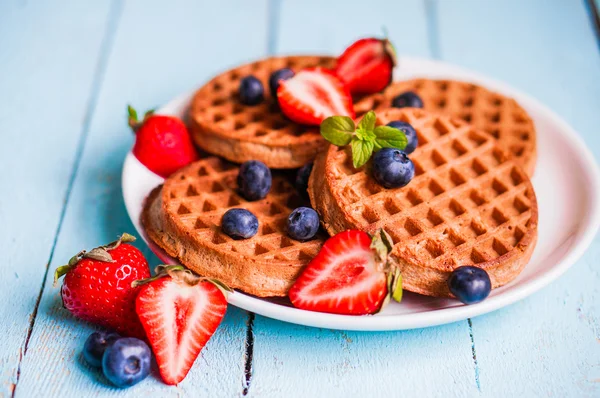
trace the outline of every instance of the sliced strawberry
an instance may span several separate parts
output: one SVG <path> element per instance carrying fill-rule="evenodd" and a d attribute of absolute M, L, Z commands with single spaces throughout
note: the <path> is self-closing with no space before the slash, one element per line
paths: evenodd
<path fill-rule="evenodd" d="M 136 299 L 136 311 L 143 326 L 156 358 L 161 377 L 166 384 L 175 385 L 182 381 L 186 376 L 200 352 L 217 329 L 226 311 L 227 303 L 224 294 L 211 282 L 194 280 L 190 273 L 186 271 L 170 272 L 168 276 L 153 278 L 147 284 L 143 285 Z"/>
<path fill-rule="evenodd" d="M 277 92 L 278 102 L 283 113 L 294 122 L 307 125 L 319 125 L 325 118 L 336 115 L 355 117 L 351 95 L 347 88 L 335 74 L 329 70 L 322 68 L 308 68 L 297 73 L 294 77 L 281 82 Z"/>
<path fill-rule="evenodd" d="M 314 311 L 354 315 L 372 314 L 381 308 L 388 293 L 388 280 L 385 269 L 387 249 L 382 257 L 378 256 L 376 251 L 371 249 L 372 240 L 367 233 L 356 230 L 349 230 L 338 234 L 327 240 L 318 254 L 305 268 L 289 291 L 289 297 L 293 305 L 298 308 Z"/>
<path fill-rule="evenodd" d="M 393 68 L 396 64 L 395 53 L 393 47 L 388 39 L 366 38 L 357 41 L 347 48 L 344 52 L 338 59 L 335 71 L 340 78 L 344 81 L 352 94 L 370 94 L 378 92 L 382 90 L 391 82 Z"/>

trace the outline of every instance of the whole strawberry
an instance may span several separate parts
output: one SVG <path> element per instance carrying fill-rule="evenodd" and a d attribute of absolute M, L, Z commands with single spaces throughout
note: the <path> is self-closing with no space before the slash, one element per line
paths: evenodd
<path fill-rule="evenodd" d="M 365 38 L 357 41 L 347 48 L 342 55 L 338 57 L 335 73 L 345 82 L 348 88 L 353 95 L 360 95 L 376 93 L 384 89 L 392 80 L 392 74 L 393 68 L 396 64 L 396 57 L 394 48 L 391 43 L 387 38 L 382 39 L 376 38 Z"/>
<path fill-rule="evenodd" d="M 116 331 L 122 335 L 145 339 L 145 333 L 135 311 L 135 301 L 139 288 L 132 287 L 132 282 L 141 279 L 150 277 L 148 264 L 142 253 L 135 247 L 126 243 L 132 242 L 136 239 L 128 234 L 123 234 L 118 240 L 107 245 L 96 248 L 88 252 L 84 250 L 71 258 L 68 265 L 58 267 L 55 272 L 54 283 L 64 276 L 61 292 L 64 307 L 72 313 L 75 317 Z"/>
<path fill-rule="evenodd" d="M 153 172 L 165 178 L 182 167 L 198 159 L 198 155 L 194 147 L 189 133 L 184 123 L 178 117 L 163 115 L 154 115 L 152 111 L 146 112 L 142 121 L 138 120 L 137 113 L 134 108 L 128 105 L 129 124 L 137 136 L 132 151 L 138 160 Z"/>

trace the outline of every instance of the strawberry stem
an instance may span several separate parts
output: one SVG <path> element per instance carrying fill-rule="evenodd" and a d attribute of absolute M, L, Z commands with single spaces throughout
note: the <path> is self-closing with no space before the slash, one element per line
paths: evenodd
<path fill-rule="evenodd" d="M 158 265 L 155 270 L 155 276 L 148 278 L 132 282 L 132 287 L 137 287 L 160 279 L 168 276 L 180 282 L 190 286 L 193 286 L 205 281 L 213 284 L 225 295 L 233 290 L 219 280 L 198 276 L 188 269 L 181 265 Z"/>
<path fill-rule="evenodd" d="M 144 117 L 141 121 L 138 118 L 138 114 L 136 110 L 131 105 L 127 105 L 128 121 L 129 126 L 135 134 L 144 123 L 154 114 L 155 110 L 151 109 L 145 112 Z"/>

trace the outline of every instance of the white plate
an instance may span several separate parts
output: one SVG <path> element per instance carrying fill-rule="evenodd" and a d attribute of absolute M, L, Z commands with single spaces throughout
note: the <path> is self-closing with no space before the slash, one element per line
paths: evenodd
<path fill-rule="evenodd" d="M 536 124 L 538 141 L 538 157 L 536 171 L 533 181 L 539 203 L 539 236 L 537 246 L 530 262 L 519 277 L 507 286 L 494 290 L 486 300 L 478 304 L 467 306 L 451 299 L 438 299 L 407 293 L 401 304 L 392 303 L 379 314 L 372 316 L 347 316 L 304 311 L 285 305 L 282 300 L 261 299 L 238 292 L 229 295 L 229 302 L 238 307 L 272 318 L 304 325 L 336 329 L 373 331 L 409 329 L 444 324 L 490 312 L 515 302 L 533 293 L 559 277 L 581 256 L 592 240 L 600 223 L 600 174 L 594 159 L 577 133 L 560 118 L 536 100 L 502 83 L 454 66 L 439 62 L 415 58 L 401 58 L 396 80 L 412 77 L 451 78 L 474 82 L 514 98 L 529 112 Z M 161 183 L 162 179 L 148 170 L 130 152 L 125 160 L 122 179 L 124 200 L 131 220 L 140 234 L 145 236 L 139 222 L 143 201 L 152 188 Z M 175 99 L 160 109 L 159 113 L 183 116 L 191 97 L 189 93 Z M 149 245 L 164 261 L 169 261 L 168 257 L 155 246 Z"/>

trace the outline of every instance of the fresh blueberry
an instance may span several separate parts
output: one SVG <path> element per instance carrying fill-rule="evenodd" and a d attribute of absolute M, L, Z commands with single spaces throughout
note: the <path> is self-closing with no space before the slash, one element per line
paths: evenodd
<path fill-rule="evenodd" d="M 372 168 L 373 176 L 378 183 L 386 188 L 393 188 L 402 187 L 408 184 L 414 176 L 414 164 L 403 151 L 393 148 L 384 148 L 376 152 L 373 158 L 373 166 Z"/>
<path fill-rule="evenodd" d="M 392 106 L 396 108 L 403 108 L 407 107 L 416 108 L 423 108 L 423 101 L 416 93 L 411 91 L 407 91 L 393 98 L 392 102 Z"/>
<path fill-rule="evenodd" d="M 97 331 L 91 334 L 86 341 L 83 348 L 83 355 L 86 361 L 93 367 L 102 367 L 102 358 L 106 348 L 120 337 L 117 333 Z"/>
<path fill-rule="evenodd" d="M 224 213 L 222 220 L 222 229 L 225 234 L 235 239 L 245 239 L 254 236 L 258 230 L 258 220 L 256 216 L 248 210 L 236 208 L 235 209 L 231 209 Z"/>
<path fill-rule="evenodd" d="M 289 68 L 283 68 L 273 72 L 270 76 L 269 81 L 269 86 L 271 94 L 273 98 L 277 98 L 277 90 L 279 86 L 280 81 L 289 79 L 294 76 L 295 73 Z"/>
<path fill-rule="evenodd" d="M 238 186 L 241 194 L 244 198 L 250 201 L 258 200 L 264 198 L 268 193 L 271 187 L 272 181 L 272 177 L 270 169 L 263 163 L 259 161 L 252 160 L 246 162 L 241 165 L 237 179 Z"/>
<path fill-rule="evenodd" d="M 465 304 L 473 304 L 483 301 L 489 294 L 491 290 L 491 282 L 488 273 L 483 269 L 473 266 L 462 266 L 455 269 L 451 274 L 447 282 L 450 292 L 459 300 Z"/>
<path fill-rule="evenodd" d="M 240 83 L 239 92 L 240 100 L 242 104 L 249 105 L 254 105 L 258 104 L 263 101 L 264 91 L 263 85 L 260 80 L 253 76 L 250 75 L 243 78 Z"/>
<path fill-rule="evenodd" d="M 102 363 L 103 373 L 110 382 L 119 387 L 129 387 L 139 382 L 148 376 L 150 372 L 151 362 L 151 352 L 148 346 L 144 341 L 134 338 L 120 338 L 108 346 L 103 356 Z"/>
<path fill-rule="evenodd" d="M 294 239 L 299 240 L 307 240 L 313 238 L 319 229 L 319 218 L 316 211 L 307 207 L 298 207 L 290 213 L 287 222 L 287 227 L 288 235 Z"/>
<path fill-rule="evenodd" d="M 309 163 L 301 167 L 297 172 L 295 181 L 295 185 L 297 190 L 302 196 L 306 197 L 307 195 L 308 181 L 313 167 L 313 163 Z"/>
<path fill-rule="evenodd" d="M 416 132 L 414 128 L 408 123 L 400 121 L 392 121 L 386 125 L 400 130 L 405 134 L 408 142 L 404 150 L 405 153 L 408 154 L 412 153 L 416 148 L 418 144 L 418 140 Z"/>

